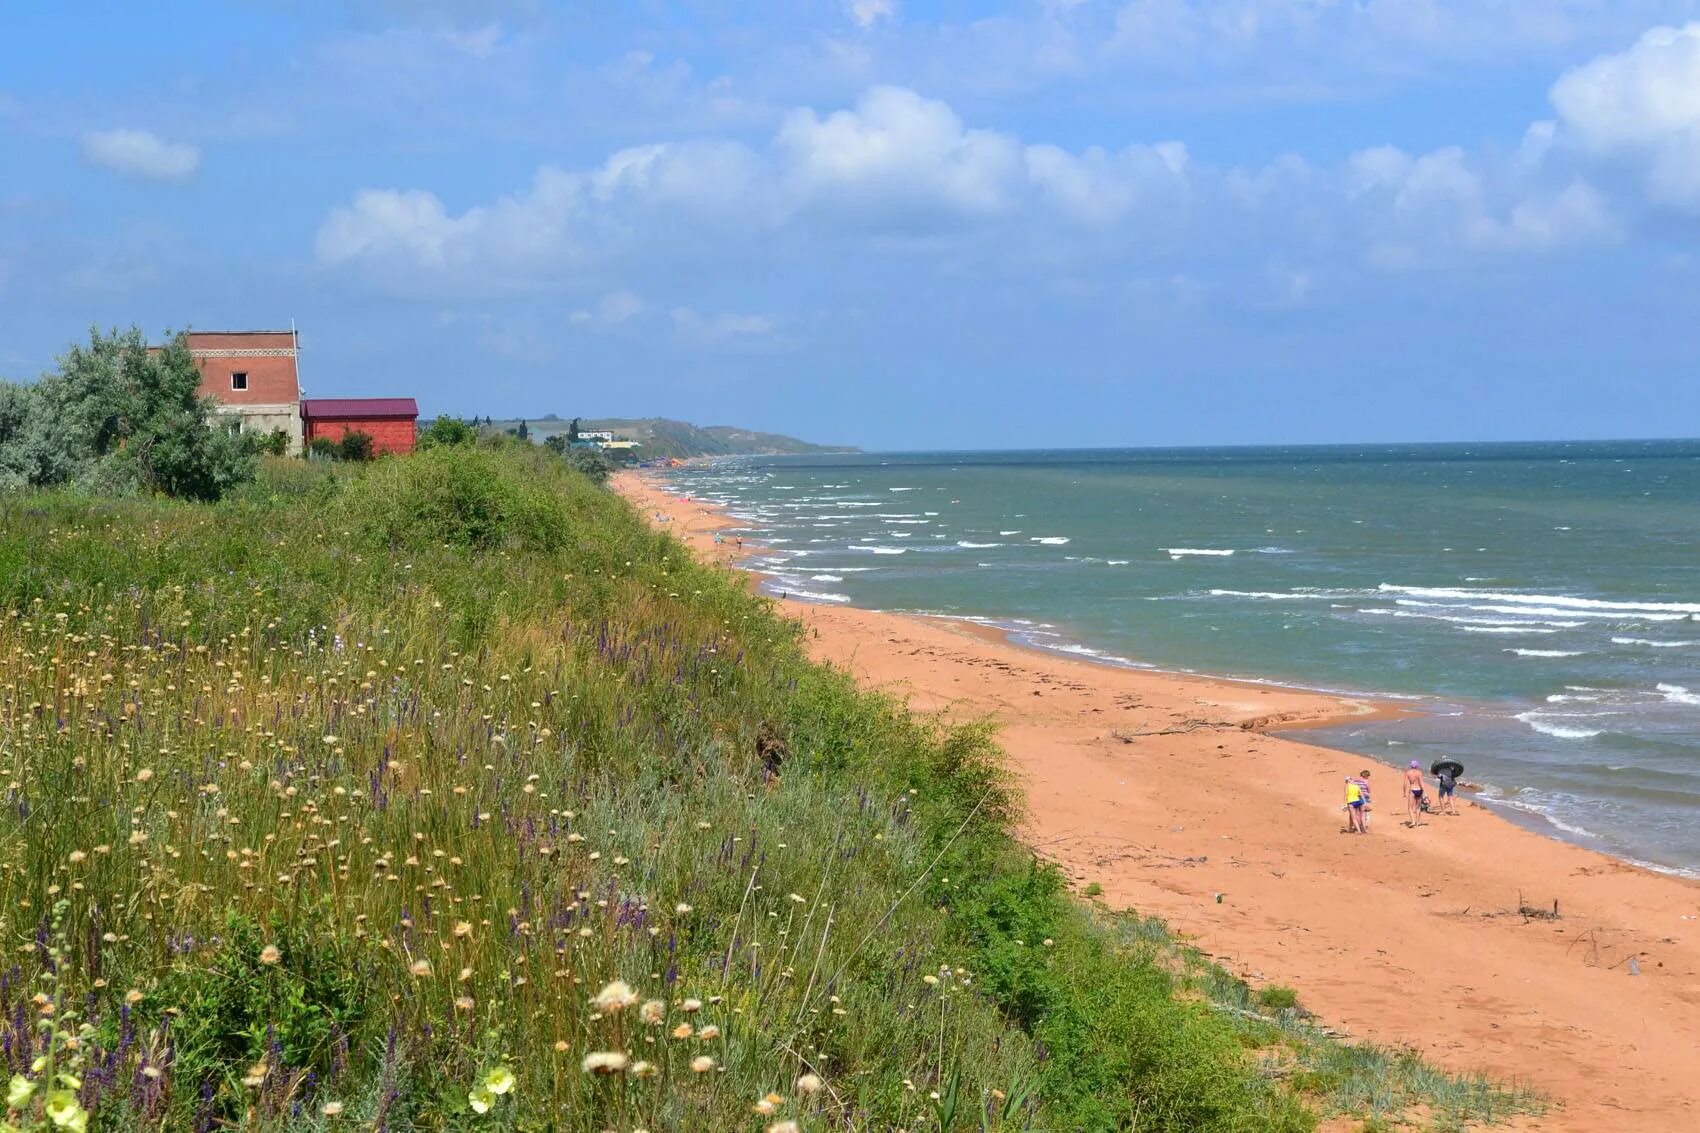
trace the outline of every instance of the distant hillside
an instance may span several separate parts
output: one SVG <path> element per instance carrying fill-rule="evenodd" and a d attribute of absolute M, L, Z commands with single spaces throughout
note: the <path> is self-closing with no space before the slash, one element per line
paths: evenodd
<path fill-rule="evenodd" d="M 852 446 L 819 445 L 788 436 L 722 425 L 701 427 L 685 422 L 662 418 L 626 419 L 585 419 L 580 420 L 580 429 L 586 431 L 606 430 L 639 442 L 638 459 L 681 458 L 709 455 L 770 455 L 845 452 L 860 451 Z M 526 419 L 527 429 L 532 439 L 539 443 L 550 435 L 567 432 L 570 422 L 567 418 Z M 492 421 L 494 427 L 509 429 L 517 427 L 518 419 Z"/>

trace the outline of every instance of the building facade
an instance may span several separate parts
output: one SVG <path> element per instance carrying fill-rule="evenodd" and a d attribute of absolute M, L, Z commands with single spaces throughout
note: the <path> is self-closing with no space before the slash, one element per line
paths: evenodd
<path fill-rule="evenodd" d="M 373 438 L 375 451 L 379 453 L 411 453 L 416 445 L 418 408 L 414 398 L 355 398 L 351 399 L 305 399 L 300 402 L 299 416 L 305 445 L 320 438 L 338 442 L 347 433 L 365 433 Z"/>
<path fill-rule="evenodd" d="M 241 431 L 266 434 L 281 428 L 290 438 L 290 452 L 300 452 L 304 443 L 300 401 L 297 334 L 291 330 L 274 331 L 209 331 L 188 333 L 188 348 L 201 374 L 200 394 L 218 401 L 217 413 L 236 418 Z"/>

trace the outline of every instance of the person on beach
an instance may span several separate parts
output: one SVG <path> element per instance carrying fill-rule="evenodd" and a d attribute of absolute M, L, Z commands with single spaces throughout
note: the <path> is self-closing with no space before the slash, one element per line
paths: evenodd
<path fill-rule="evenodd" d="M 1439 813 L 1456 816 L 1455 801 L 1456 777 L 1453 763 L 1442 764 L 1437 774 L 1439 801 Z"/>
<path fill-rule="evenodd" d="M 1407 825 L 1413 828 L 1421 825 L 1420 818 L 1423 807 L 1425 787 L 1419 761 L 1412 760 L 1409 767 L 1404 773 L 1409 819 Z"/>
<path fill-rule="evenodd" d="M 1365 818 L 1366 799 L 1361 780 L 1348 775 L 1345 779 L 1345 807 L 1348 824 L 1347 833 L 1368 833 Z"/>
<path fill-rule="evenodd" d="M 1361 824 L 1363 833 L 1367 833 L 1368 817 L 1373 808 L 1372 801 L 1370 778 L 1371 771 L 1367 768 L 1360 771 L 1357 781 L 1360 789 L 1363 805 L 1361 809 Z"/>

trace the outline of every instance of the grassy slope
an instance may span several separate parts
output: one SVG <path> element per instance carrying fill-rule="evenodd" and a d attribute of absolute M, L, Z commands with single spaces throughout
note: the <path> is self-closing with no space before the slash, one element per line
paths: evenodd
<path fill-rule="evenodd" d="M 776 1118 L 751 1112 L 766 1092 L 804 1128 L 1249 1130 L 1310 1128 L 1298 1083 L 1314 1104 L 1397 1108 L 1425 1098 L 1450 1118 L 1501 1111 L 1520 1099 L 1318 1039 L 1292 1012 L 1255 1010 L 1244 989 L 1139 921 L 1091 913 L 1010 837 L 1013 800 L 983 730 L 944 732 L 804 659 L 792 629 L 728 575 L 703 569 L 614 498 L 539 454 L 456 451 L 333 471 L 280 462 L 244 498 L 213 507 L 53 495 L 0 498 L 0 765 L 10 792 L 0 818 L 0 933 L 14 966 L 0 978 L 0 1045 L 10 1072 L 40 1080 L 71 1067 L 100 1128 L 182 1129 L 242 1118 L 252 1127 L 760 1129 Z M 481 1115 L 468 1102 L 484 1075 L 506 1065 L 518 1080 Z M 598 1011 L 587 1000 L 617 978 L 655 1005 Z M 581 1062 L 599 1050 L 633 1059 L 625 1074 L 591 1075 Z M 811 1097 L 791 1085 L 809 1071 L 827 1084 Z M 41 1091 L 10 1118 L 40 1122 Z M 65 1043 L 33 1022 L 49 1008 Z"/>

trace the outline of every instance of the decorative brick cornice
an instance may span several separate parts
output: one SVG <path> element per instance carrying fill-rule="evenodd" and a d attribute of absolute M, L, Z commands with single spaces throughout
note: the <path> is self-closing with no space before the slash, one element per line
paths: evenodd
<path fill-rule="evenodd" d="M 192 356 L 200 358 L 218 358 L 222 357 L 237 358 L 281 357 L 295 358 L 298 352 L 293 348 L 192 348 L 190 352 Z"/>

